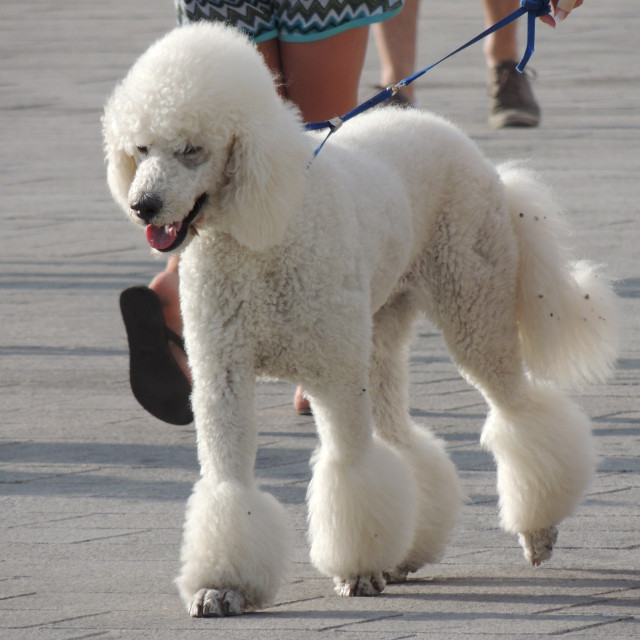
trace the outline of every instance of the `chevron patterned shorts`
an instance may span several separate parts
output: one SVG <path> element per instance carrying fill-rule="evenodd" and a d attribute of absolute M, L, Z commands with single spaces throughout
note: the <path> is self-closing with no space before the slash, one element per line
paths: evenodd
<path fill-rule="evenodd" d="M 401 10 L 404 0 L 175 0 L 179 24 L 203 20 L 222 21 L 242 29 L 257 43 L 276 38 L 288 42 L 308 42 L 323 39 L 352 28 L 371 24 L 391 18 Z"/>

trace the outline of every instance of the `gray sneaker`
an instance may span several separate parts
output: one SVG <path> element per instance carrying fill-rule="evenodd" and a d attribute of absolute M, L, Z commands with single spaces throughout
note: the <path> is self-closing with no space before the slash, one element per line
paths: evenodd
<path fill-rule="evenodd" d="M 528 76 L 516 70 L 517 63 L 510 61 L 505 61 L 488 71 L 487 82 L 490 99 L 489 123 L 492 128 L 496 129 L 508 127 L 534 127 L 538 125 L 540 120 L 540 109 L 533 95 Z"/>

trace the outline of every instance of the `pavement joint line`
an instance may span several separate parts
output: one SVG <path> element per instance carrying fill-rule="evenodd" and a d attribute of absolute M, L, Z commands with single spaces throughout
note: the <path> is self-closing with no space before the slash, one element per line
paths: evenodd
<path fill-rule="evenodd" d="M 573 603 L 553 608 L 541 610 L 536 613 L 541 614 L 547 614 L 559 611 L 577 608 L 593 606 L 604 603 L 610 602 L 614 598 L 609 598 L 604 596 L 619 594 L 626 592 L 633 591 L 640 588 L 640 586 L 636 587 L 625 587 L 587 596 L 583 601 Z"/>
<path fill-rule="evenodd" d="M 114 534 L 106 536 L 97 536 L 92 538 L 88 538 L 83 540 L 72 541 L 68 543 L 72 545 L 79 544 L 83 544 L 112 539 L 116 539 L 146 533 L 152 533 L 156 529 L 143 529 L 139 530 L 133 531 L 119 534 Z"/>
<path fill-rule="evenodd" d="M 383 614 L 364 619 L 356 620 L 339 624 L 322 627 L 318 629 L 319 632 L 332 631 L 343 628 L 385 620 L 402 617 L 403 613 L 391 613 L 389 614 Z"/>
<path fill-rule="evenodd" d="M 633 616 L 626 616 L 618 618 L 604 621 L 587 625 L 584 625 L 573 628 L 549 633 L 548 636 L 558 636 L 581 632 L 618 623 L 635 621 L 637 619 Z"/>
<path fill-rule="evenodd" d="M 29 592 L 7 596 L 0 596 L 0 601 L 6 601 L 15 599 L 20 598 L 33 596 L 37 595 L 37 592 L 33 591 L 35 592 Z"/>
<path fill-rule="evenodd" d="M 0 480 L 0 486 L 5 485 L 26 485 L 45 480 L 55 478 L 61 478 L 94 473 L 104 470 L 104 466 L 95 467 L 73 471 L 53 473 L 44 473 L 39 475 L 35 475 L 29 478 L 10 480 Z"/>
<path fill-rule="evenodd" d="M 81 615 L 63 618 L 45 622 L 36 623 L 28 625 L 22 625 L 19 627 L 7 626 L 6 629 L 32 629 L 42 627 L 48 627 L 69 622 L 97 617 L 111 614 L 111 611 L 101 612 Z"/>
<path fill-rule="evenodd" d="M 54 523 L 60 522 L 64 522 L 83 519 L 90 518 L 101 514 L 97 513 L 81 514 L 77 514 L 60 518 L 56 518 L 44 520 L 38 520 L 14 525 L 10 525 L 6 527 L 7 529 L 20 528 L 34 526 L 41 526 Z"/>

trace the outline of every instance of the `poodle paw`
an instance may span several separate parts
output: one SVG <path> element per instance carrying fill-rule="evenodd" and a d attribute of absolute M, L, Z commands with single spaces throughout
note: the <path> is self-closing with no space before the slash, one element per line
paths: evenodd
<path fill-rule="evenodd" d="M 394 569 L 384 572 L 384 577 L 387 584 L 395 584 L 399 583 L 406 582 L 408 575 L 410 572 L 409 568 L 404 565 L 397 565 Z"/>
<path fill-rule="evenodd" d="M 238 615 L 243 613 L 248 609 L 245 597 L 238 592 L 228 589 L 212 589 L 202 588 L 194 595 L 189 607 L 189 614 L 193 617 L 221 617 L 233 615 Z"/>
<path fill-rule="evenodd" d="M 345 597 L 374 596 L 379 594 L 384 590 L 386 583 L 382 573 L 378 572 L 365 576 L 358 576 L 351 578 L 344 578 L 338 577 L 334 578 L 335 588 L 335 592 L 339 595 Z"/>
<path fill-rule="evenodd" d="M 558 535 L 558 528 L 553 524 L 552 526 L 530 533 L 520 533 L 518 537 L 526 558 L 533 566 L 538 566 L 544 561 L 550 558 L 553 550 L 553 546 L 557 539 Z"/>

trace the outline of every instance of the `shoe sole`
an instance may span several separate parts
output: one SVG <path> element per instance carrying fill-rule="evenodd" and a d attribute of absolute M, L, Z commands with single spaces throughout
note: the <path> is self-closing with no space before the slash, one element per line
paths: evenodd
<path fill-rule="evenodd" d="M 539 115 L 526 113 L 521 111 L 502 111 L 504 112 L 489 115 L 489 124 L 493 129 L 508 128 L 530 128 L 538 126 L 540 119 Z"/>
<path fill-rule="evenodd" d="M 190 401 L 191 385 L 171 353 L 167 340 L 167 333 L 161 304 L 156 293 L 147 287 L 130 287 L 120 294 L 120 307 L 128 339 L 130 358 L 130 384 L 134 396 L 143 408 L 156 418 L 173 425 L 186 425 L 193 421 Z"/>

